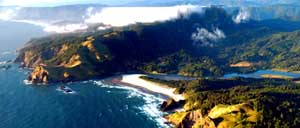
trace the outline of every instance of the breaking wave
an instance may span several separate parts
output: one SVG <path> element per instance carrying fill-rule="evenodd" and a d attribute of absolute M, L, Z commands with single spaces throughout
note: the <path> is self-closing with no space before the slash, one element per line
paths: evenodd
<path fill-rule="evenodd" d="M 142 113 L 146 114 L 151 120 L 155 120 L 158 124 L 158 125 L 162 127 L 167 128 L 171 127 L 170 125 L 166 124 L 167 120 L 163 118 L 164 112 L 160 111 L 159 106 L 165 99 L 161 97 L 151 94 L 145 93 L 136 88 L 123 85 L 117 85 L 109 84 L 103 81 L 93 81 L 94 84 L 104 88 L 108 88 L 128 90 L 128 97 L 126 98 L 132 98 L 137 97 L 142 98 L 145 102 L 146 103 L 141 106 L 137 106 L 136 108 L 142 111 Z"/>

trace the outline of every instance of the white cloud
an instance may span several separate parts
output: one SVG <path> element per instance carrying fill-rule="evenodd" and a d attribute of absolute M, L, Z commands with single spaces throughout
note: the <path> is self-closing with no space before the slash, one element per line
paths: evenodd
<path fill-rule="evenodd" d="M 11 19 L 17 15 L 17 11 L 18 11 L 22 8 L 18 7 L 16 8 L 12 8 L 4 10 L 5 9 L 1 10 L 0 11 L 0 18 L 1 20 L 5 20 L 6 21 Z"/>
<path fill-rule="evenodd" d="M 91 16 L 92 16 L 92 13 L 94 9 L 94 7 L 90 7 L 86 9 L 86 15 Z"/>
<path fill-rule="evenodd" d="M 54 33 L 68 33 L 78 31 L 80 30 L 84 30 L 88 28 L 88 25 L 80 23 L 76 24 L 69 24 L 59 25 L 51 24 L 40 21 L 21 20 L 12 20 L 15 22 L 19 22 L 32 24 L 38 26 L 43 27 L 43 29 L 45 32 Z"/>
<path fill-rule="evenodd" d="M 78 24 L 74 24 L 58 25 L 49 25 L 45 26 L 44 31 L 49 32 L 64 33 L 68 33 L 77 31 L 82 30 L 86 30 L 88 27 L 88 25 L 79 23 Z"/>
<path fill-rule="evenodd" d="M 226 38 L 226 37 L 223 31 L 218 28 L 215 29 L 211 32 L 210 33 L 207 29 L 203 28 L 197 28 L 196 32 L 192 33 L 192 36 L 191 37 L 194 42 L 194 45 L 207 46 L 212 46 L 210 47 L 214 46 L 214 43 L 212 42 L 216 42 L 222 39 Z"/>
<path fill-rule="evenodd" d="M 241 8 L 239 11 L 238 15 L 232 19 L 234 20 L 233 21 L 238 24 L 249 19 L 250 15 L 250 13 L 245 9 L 247 8 Z"/>
<path fill-rule="evenodd" d="M 52 21 L 45 19 L 41 18 L 27 19 L 21 19 L 18 16 L 18 12 L 22 11 L 22 8 L 12 8 L 4 10 L 0 10 L 0 19 L 5 20 L 16 22 L 20 22 L 27 23 L 43 27 L 44 31 L 49 32 L 62 33 L 75 32 L 73 31 L 83 30 L 87 29 L 89 25 L 96 24 L 104 24 L 97 29 L 100 30 L 109 29 L 109 26 L 114 27 L 119 27 L 137 23 L 150 23 L 158 21 L 164 21 L 176 18 L 181 14 L 187 14 L 195 11 L 202 12 L 203 7 L 191 5 L 183 5 L 181 6 L 159 7 L 109 7 L 99 10 L 95 8 L 91 7 L 85 9 L 85 14 L 77 17 L 84 19 L 81 21 L 77 21 L 73 23 L 66 21 L 65 22 L 60 20 L 56 21 Z M 59 24 L 56 23 L 59 22 Z M 31 12 L 26 12 L 29 13 Z"/>
<path fill-rule="evenodd" d="M 139 22 L 142 23 L 150 23 L 158 21 L 165 21 L 171 19 L 176 18 L 181 14 L 188 13 L 194 11 L 198 11 L 201 9 L 199 6 L 187 5 L 181 5 L 183 6 L 162 7 L 111 7 L 105 8 L 99 12 L 93 15 L 89 18 L 84 21 L 87 23 L 101 23 L 106 25 L 117 26 L 124 26 L 137 23 Z"/>

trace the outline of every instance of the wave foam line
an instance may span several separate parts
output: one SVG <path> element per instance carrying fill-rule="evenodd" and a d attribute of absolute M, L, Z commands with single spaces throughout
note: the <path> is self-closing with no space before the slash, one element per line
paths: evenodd
<path fill-rule="evenodd" d="M 159 126 L 166 128 L 168 128 L 172 127 L 164 122 L 167 122 L 167 120 L 162 116 L 167 113 L 160 111 L 158 104 L 161 104 L 165 99 L 157 97 L 157 96 L 151 94 L 145 93 L 136 88 L 122 85 L 110 85 L 101 81 L 93 81 L 94 84 L 105 88 L 118 89 L 128 90 L 129 93 L 127 98 L 131 98 L 136 97 L 142 98 L 145 102 L 145 103 L 143 106 L 139 107 L 136 108 L 140 110 L 141 110 L 143 114 L 145 114 L 153 120 L 157 122 Z"/>

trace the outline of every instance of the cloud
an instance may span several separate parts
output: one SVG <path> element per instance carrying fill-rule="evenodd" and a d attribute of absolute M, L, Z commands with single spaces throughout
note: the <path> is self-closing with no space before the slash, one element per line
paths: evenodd
<path fill-rule="evenodd" d="M 194 45 L 201 46 L 208 46 L 212 47 L 214 46 L 214 42 L 216 42 L 222 39 L 226 38 L 226 37 L 223 31 L 218 28 L 215 29 L 211 32 L 204 28 L 197 28 L 196 32 L 192 33 L 191 39 L 194 41 Z"/>
<path fill-rule="evenodd" d="M 44 31 L 49 32 L 64 33 L 68 33 L 77 31 L 82 30 L 86 30 L 88 27 L 88 25 L 79 23 L 80 24 L 74 24 L 58 25 L 50 25 L 45 27 L 44 30 Z"/>
<path fill-rule="evenodd" d="M 42 27 L 45 32 L 54 33 L 68 33 L 75 32 L 81 30 L 86 30 L 88 27 L 88 25 L 80 23 L 74 24 L 65 24 L 59 25 L 46 23 L 44 22 L 25 20 L 14 20 L 14 22 L 18 22 L 27 23 Z"/>
<path fill-rule="evenodd" d="M 21 8 L 20 7 L 16 7 L 16 8 L 2 9 L 0 11 L 0 18 L 1 20 L 5 20 L 6 21 L 11 19 L 17 15 L 17 10 L 18 12 Z"/>
<path fill-rule="evenodd" d="M 181 14 L 202 10 L 199 6 L 189 5 L 181 5 L 183 6 L 162 7 L 111 7 L 105 8 L 99 12 L 96 13 L 84 21 L 87 23 L 101 23 L 106 25 L 115 26 L 124 26 L 137 23 L 150 23 L 160 21 L 164 21 L 176 18 Z"/>
<path fill-rule="evenodd" d="M 249 19 L 250 18 L 250 14 L 249 11 L 246 10 L 246 8 L 241 8 L 239 11 L 238 15 L 232 19 L 234 20 L 233 21 L 238 24 Z"/>
<path fill-rule="evenodd" d="M 188 14 L 192 12 L 202 12 L 203 7 L 199 6 L 189 5 L 180 5 L 182 6 L 159 7 L 108 7 L 99 9 L 94 7 L 87 7 L 81 15 L 78 15 L 78 20 L 77 18 L 73 19 L 69 18 L 70 19 L 63 17 L 60 21 L 59 19 L 53 20 L 50 18 L 54 15 L 49 16 L 45 16 L 45 18 L 37 17 L 26 17 L 27 13 L 32 13 L 24 8 L 12 8 L 4 9 L 0 10 L 0 19 L 8 21 L 28 23 L 42 27 L 44 31 L 54 33 L 64 33 L 75 32 L 79 30 L 84 30 L 91 26 L 95 24 L 100 24 L 103 26 L 99 26 L 98 30 L 102 30 L 107 29 L 111 27 L 119 27 L 126 26 L 131 24 L 140 23 L 150 23 L 160 21 L 164 21 L 176 18 L 182 14 Z M 40 15 L 46 14 L 40 10 L 41 11 Z"/>

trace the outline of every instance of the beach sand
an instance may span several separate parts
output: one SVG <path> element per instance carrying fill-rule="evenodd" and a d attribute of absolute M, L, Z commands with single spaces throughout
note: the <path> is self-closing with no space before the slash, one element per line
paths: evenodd
<path fill-rule="evenodd" d="M 176 88 L 172 88 L 165 85 L 160 84 L 153 82 L 147 81 L 140 78 L 140 76 L 145 76 L 147 75 L 137 74 L 131 74 L 129 75 L 122 75 L 120 79 L 121 80 L 114 79 L 116 80 L 112 80 L 113 83 L 124 83 L 130 85 L 130 86 L 134 86 L 144 88 L 152 92 L 153 92 L 168 96 L 168 97 L 172 98 L 176 101 L 184 100 L 185 99 L 182 95 L 178 94 L 176 94 L 173 92 L 177 89 Z"/>

